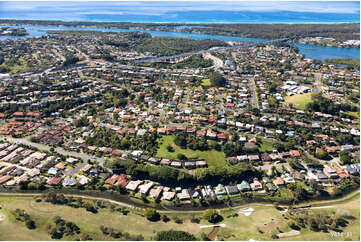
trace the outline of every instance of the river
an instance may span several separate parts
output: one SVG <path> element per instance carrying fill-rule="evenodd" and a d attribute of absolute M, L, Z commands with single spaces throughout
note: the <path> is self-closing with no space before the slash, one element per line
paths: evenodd
<path fill-rule="evenodd" d="M 22 27 L 26 29 L 29 35 L 25 36 L 0 36 L 0 40 L 20 38 L 40 37 L 46 35 L 46 31 L 51 30 L 86 30 L 105 31 L 120 32 L 139 31 L 148 33 L 153 36 L 172 37 L 182 38 L 203 39 L 214 39 L 226 41 L 238 41 L 261 42 L 268 41 L 264 39 L 240 37 L 219 35 L 213 35 L 193 33 L 182 32 L 160 31 L 151 30 L 133 29 L 109 28 L 85 27 L 77 27 L 55 26 L 26 25 L 25 25 L 19 25 L 10 27 Z M 292 44 L 298 47 L 300 53 L 305 55 L 306 59 L 307 58 L 322 60 L 326 59 L 353 58 L 360 59 L 360 48 L 346 48 L 328 47 L 324 46 L 296 43 Z"/>

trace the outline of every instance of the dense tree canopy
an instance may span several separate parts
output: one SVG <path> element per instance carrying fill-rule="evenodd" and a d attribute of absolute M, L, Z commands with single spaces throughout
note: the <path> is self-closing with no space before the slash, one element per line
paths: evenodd
<path fill-rule="evenodd" d="M 341 110 L 344 111 L 357 111 L 357 107 L 346 103 L 342 104 L 337 104 L 331 100 L 325 97 L 321 94 L 317 94 L 312 96 L 312 102 L 308 103 L 306 107 L 306 110 L 310 112 L 320 112 L 334 115 L 339 113 Z"/>
<path fill-rule="evenodd" d="M 157 241 L 193 241 L 197 240 L 195 236 L 187 232 L 183 231 L 170 230 L 168 231 L 163 231 L 157 232 L 155 239 Z"/>
<path fill-rule="evenodd" d="M 216 223 L 220 221 L 221 221 L 222 217 L 219 215 L 215 209 L 208 209 L 204 211 L 202 216 L 203 216 L 204 219 L 211 223 Z"/>
<path fill-rule="evenodd" d="M 143 53 L 147 52 L 151 52 L 156 54 L 160 56 L 164 56 L 175 55 L 183 53 L 201 50 L 208 49 L 212 47 L 219 46 L 228 46 L 225 42 L 218 40 L 205 39 L 203 40 L 198 40 L 183 38 L 158 37 L 157 37 L 145 39 L 135 47 L 136 50 Z"/>
<path fill-rule="evenodd" d="M 225 85 L 226 81 L 226 79 L 221 74 L 217 72 L 214 72 L 210 74 L 209 77 L 210 80 L 212 85 L 217 87 L 221 87 Z"/>
<path fill-rule="evenodd" d="M 149 221 L 158 221 L 160 219 L 160 215 L 155 209 L 151 208 L 147 208 L 146 210 L 145 208 L 144 215 Z"/>

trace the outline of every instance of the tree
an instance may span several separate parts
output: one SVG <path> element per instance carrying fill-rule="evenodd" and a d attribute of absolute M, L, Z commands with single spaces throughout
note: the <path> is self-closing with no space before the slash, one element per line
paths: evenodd
<path fill-rule="evenodd" d="M 184 223 L 183 222 L 183 220 L 177 216 L 176 215 L 173 219 L 175 223 L 180 224 Z"/>
<path fill-rule="evenodd" d="M 120 119 L 119 118 L 119 114 L 118 113 L 114 113 L 113 115 L 113 119 L 116 120 Z"/>
<path fill-rule="evenodd" d="M 317 153 L 316 154 L 317 158 L 324 160 L 327 160 L 329 157 L 328 153 L 324 150 L 322 149 Z"/>
<path fill-rule="evenodd" d="M 209 77 L 210 81 L 213 86 L 221 87 L 225 85 L 226 81 L 226 80 L 221 74 L 217 72 L 214 72 L 209 75 Z"/>
<path fill-rule="evenodd" d="M 258 150 L 258 146 L 254 143 L 250 142 L 246 142 L 243 148 L 243 149 L 248 152 L 256 152 Z"/>
<path fill-rule="evenodd" d="M 194 235 L 184 231 L 169 230 L 167 231 L 161 231 L 156 233 L 155 240 L 158 241 L 193 241 L 197 240 L 195 236 Z"/>
<path fill-rule="evenodd" d="M 19 185 L 21 190 L 27 190 L 28 188 L 28 182 L 26 181 L 20 181 Z"/>
<path fill-rule="evenodd" d="M 147 208 L 146 210 L 145 208 L 144 215 L 149 221 L 159 221 L 160 217 L 160 215 L 155 209 L 151 208 Z"/>
<path fill-rule="evenodd" d="M 35 222 L 33 220 L 29 219 L 28 218 L 25 222 L 26 227 L 29 229 L 35 229 L 36 227 Z"/>
<path fill-rule="evenodd" d="M 71 55 L 67 56 L 66 55 L 66 59 L 64 63 L 63 62 L 63 66 L 68 66 L 74 64 L 80 60 L 78 57 Z"/>
<path fill-rule="evenodd" d="M 33 182 L 29 182 L 28 187 L 29 190 L 38 190 L 39 189 L 39 185 L 37 183 Z"/>
<path fill-rule="evenodd" d="M 84 206 L 88 212 L 89 211 L 93 213 L 96 213 L 97 211 L 95 207 L 93 202 L 87 201 L 86 200 L 83 204 L 83 208 Z"/>
<path fill-rule="evenodd" d="M 168 146 L 166 147 L 169 153 L 170 152 L 174 152 L 174 148 L 170 145 L 166 145 Z"/>
<path fill-rule="evenodd" d="M 187 146 L 187 142 L 186 135 L 184 134 L 178 134 L 180 135 L 176 135 L 174 141 L 174 143 L 182 148 L 186 148 Z"/>
<path fill-rule="evenodd" d="M 51 238 L 54 239 L 60 239 L 62 238 L 62 234 L 57 231 L 56 227 L 54 227 L 49 231 L 49 235 L 51 235 Z"/>
<path fill-rule="evenodd" d="M 349 152 L 347 151 L 341 151 L 340 154 L 340 160 L 343 164 L 347 164 L 351 163 L 351 159 L 349 155 Z"/>
<path fill-rule="evenodd" d="M 211 223 L 216 223 L 221 221 L 222 219 L 222 218 L 217 212 L 215 209 L 208 209 L 204 211 L 202 217 L 206 220 Z"/>
<path fill-rule="evenodd" d="M 190 220 L 192 223 L 200 223 L 200 219 L 193 216 Z"/>
<path fill-rule="evenodd" d="M 184 154 L 180 153 L 177 155 L 178 160 L 179 159 L 180 160 L 187 160 L 187 158 Z"/>

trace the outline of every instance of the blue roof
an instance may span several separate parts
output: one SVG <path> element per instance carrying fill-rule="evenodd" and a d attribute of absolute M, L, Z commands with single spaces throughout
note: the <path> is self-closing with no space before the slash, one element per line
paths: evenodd
<path fill-rule="evenodd" d="M 230 60 L 226 60 L 225 63 L 225 65 L 233 65 L 233 62 Z"/>

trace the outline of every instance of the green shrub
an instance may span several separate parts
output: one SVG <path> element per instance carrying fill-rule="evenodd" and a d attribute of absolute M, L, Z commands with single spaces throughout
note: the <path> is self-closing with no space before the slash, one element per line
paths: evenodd
<path fill-rule="evenodd" d="M 155 209 L 151 208 L 147 208 L 146 210 L 145 208 L 144 215 L 149 221 L 154 221 L 152 222 L 159 221 L 160 217 L 160 215 Z"/>

